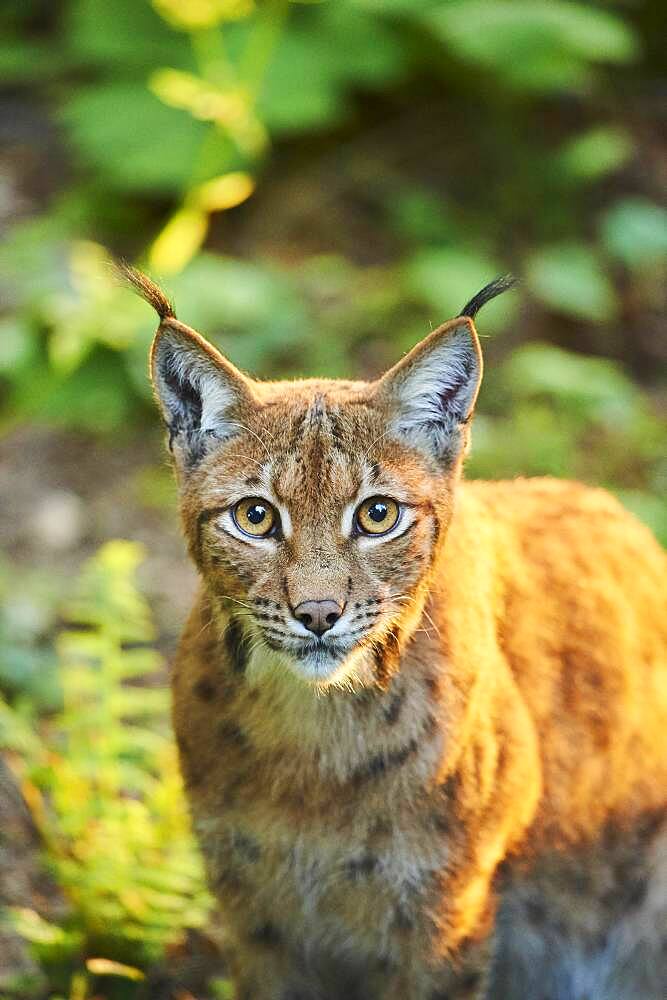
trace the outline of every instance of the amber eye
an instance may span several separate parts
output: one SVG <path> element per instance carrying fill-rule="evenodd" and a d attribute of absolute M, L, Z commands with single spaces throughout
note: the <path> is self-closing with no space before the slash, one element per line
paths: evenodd
<path fill-rule="evenodd" d="M 277 523 L 277 513 L 271 504 L 259 498 L 245 498 L 237 503 L 233 511 L 233 518 L 238 528 L 246 534 L 256 537 L 264 537 L 270 534 Z"/>
<path fill-rule="evenodd" d="M 365 500 L 358 508 L 356 514 L 356 521 L 358 528 L 362 533 L 374 535 L 384 534 L 393 528 L 398 521 L 400 510 L 398 503 L 390 498 L 377 496 Z"/>

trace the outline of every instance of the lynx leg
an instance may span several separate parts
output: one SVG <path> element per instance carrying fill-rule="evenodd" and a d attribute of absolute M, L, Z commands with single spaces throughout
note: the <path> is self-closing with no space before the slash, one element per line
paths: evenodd
<path fill-rule="evenodd" d="M 412 970 L 398 969 L 393 976 L 389 976 L 383 988 L 372 994 L 374 1000 L 439 1000 L 486 1000 L 491 960 L 491 939 L 468 945 L 463 954 L 451 960 L 444 961 L 442 965 L 427 969 L 421 966 Z"/>
<path fill-rule="evenodd" d="M 232 975 L 235 991 L 233 1000 L 324 1000 L 313 984 L 307 981 L 286 954 L 275 950 L 270 953 L 266 948 L 248 946 L 239 948 L 235 954 Z"/>
<path fill-rule="evenodd" d="M 667 981 L 667 821 L 663 821 L 656 834 L 650 836 L 646 845 L 643 862 L 635 868 L 634 877 L 619 885 L 619 892 L 627 897 L 626 913 L 611 930 L 607 949 L 610 955 L 604 990 L 599 993 L 610 1000 L 622 1000 L 627 997 L 640 997 L 644 1000 L 663 1000 Z"/>
<path fill-rule="evenodd" d="M 376 991 L 361 983 L 365 978 L 363 965 L 358 962 L 352 964 L 345 958 L 322 954 L 307 956 L 297 950 L 287 950 L 274 941 L 268 942 L 244 941 L 235 948 L 232 961 L 233 977 L 236 991 L 235 1000 L 384 1000 L 384 987 Z"/>
<path fill-rule="evenodd" d="M 654 815 L 634 831 L 609 832 L 598 844 L 577 856 L 546 859 L 534 873 L 509 885 L 498 917 L 499 945 L 490 995 L 515 1000 L 536 996 L 549 1000 L 663 1000 L 667 971 L 667 823 Z"/>

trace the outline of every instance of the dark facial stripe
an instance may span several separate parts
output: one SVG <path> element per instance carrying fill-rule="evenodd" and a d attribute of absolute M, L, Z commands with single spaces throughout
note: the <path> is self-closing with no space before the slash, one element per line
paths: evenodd
<path fill-rule="evenodd" d="M 294 609 L 291 603 L 289 594 L 287 577 L 283 576 L 281 580 L 281 585 L 282 589 L 285 599 L 286 604 L 292 614 Z"/>
<path fill-rule="evenodd" d="M 393 725 L 398 721 L 405 697 L 404 692 L 397 692 L 392 696 L 390 701 L 384 710 L 384 718 L 389 725 Z"/>
<path fill-rule="evenodd" d="M 197 518 L 195 540 L 194 555 L 195 561 L 200 568 L 202 568 L 202 535 L 205 525 L 213 518 L 218 516 L 227 509 L 223 506 L 217 506 L 217 507 L 205 509 L 200 512 Z"/>
<path fill-rule="evenodd" d="M 376 648 L 375 653 L 375 670 L 376 682 L 381 689 L 387 690 L 391 678 L 399 666 L 400 660 L 400 632 L 397 628 L 395 633 L 386 637 L 383 641 L 380 647 Z"/>
<path fill-rule="evenodd" d="M 276 640 L 271 638 L 269 635 L 265 635 L 263 638 L 264 643 L 271 649 L 275 651 L 284 651 L 284 648 L 280 642 Z"/>
<path fill-rule="evenodd" d="M 378 754 L 369 759 L 365 764 L 355 770 L 352 775 L 352 784 L 358 786 L 374 778 L 382 776 L 395 768 L 402 766 L 416 751 L 418 747 L 417 739 L 412 739 L 407 745 L 397 750 Z"/>
<path fill-rule="evenodd" d="M 348 878 L 355 881 L 370 876 L 375 872 L 379 865 L 379 859 L 373 854 L 369 852 L 360 857 L 351 859 L 347 863 L 346 867 Z"/>
<path fill-rule="evenodd" d="M 284 617 L 281 615 L 272 614 L 263 612 L 255 611 L 255 617 L 260 621 L 269 622 L 271 621 L 284 624 Z"/>
<path fill-rule="evenodd" d="M 232 617 L 229 621 L 224 636 L 225 648 L 230 661 L 233 672 L 239 674 L 244 674 L 247 664 L 247 651 L 245 647 L 245 639 L 242 628 L 239 622 L 236 618 Z"/>
<path fill-rule="evenodd" d="M 461 779 L 459 773 L 453 773 L 437 788 L 436 805 L 432 818 L 435 828 L 441 833 L 450 833 L 453 825 L 456 821 L 456 811 Z"/>
<path fill-rule="evenodd" d="M 332 440 L 336 449 L 343 450 L 343 426 L 337 410 L 334 410 L 329 413 L 329 418 Z"/>
<path fill-rule="evenodd" d="M 232 722 L 225 720 L 218 725 L 217 730 L 217 735 L 221 744 L 230 744 L 244 750 L 249 748 L 249 742 L 247 736 L 239 726 Z"/>
<path fill-rule="evenodd" d="M 214 684 L 207 677 L 201 677 L 193 684 L 193 691 L 198 698 L 203 701 L 208 702 L 212 701 L 216 694 L 216 689 Z"/>
<path fill-rule="evenodd" d="M 269 921 L 251 930 L 250 938 L 253 943 L 260 944 L 265 946 L 274 947 L 280 944 L 282 939 L 281 935 L 277 927 Z"/>
<path fill-rule="evenodd" d="M 404 909 L 399 906 L 394 911 L 393 925 L 396 930 L 403 932 L 411 931 L 414 927 L 414 922 L 410 916 L 406 913 Z"/>
<path fill-rule="evenodd" d="M 261 849 L 259 844 L 253 837 L 238 830 L 233 832 L 232 841 L 232 847 L 235 853 L 248 863 L 256 863 L 261 858 Z"/>

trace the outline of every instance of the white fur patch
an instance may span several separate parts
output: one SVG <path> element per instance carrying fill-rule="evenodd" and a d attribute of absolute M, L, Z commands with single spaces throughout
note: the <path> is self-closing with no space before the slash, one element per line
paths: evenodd
<path fill-rule="evenodd" d="M 462 326 L 436 342 L 423 356 L 416 358 L 405 372 L 399 372 L 396 377 L 397 412 L 391 423 L 393 432 L 441 453 L 451 446 L 452 438 L 460 424 L 465 420 L 473 406 L 481 373 L 481 367 L 467 326 Z"/>
<path fill-rule="evenodd" d="M 216 436 L 226 437 L 234 426 L 225 416 L 235 398 L 235 393 L 224 371 L 215 367 L 212 361 L 195 347 L 191 347 L 179 338 L 164 334 L 162 342 L 158 345 L 155 368 L 156 386 L 169 423 L 184 402 L 164 376 L 165 365 L 169 367 L 177 381 L 185 386 L 189 384 L 200 397 L 202 408 L 200 430 L 203 434 L 212 432 Z"/>

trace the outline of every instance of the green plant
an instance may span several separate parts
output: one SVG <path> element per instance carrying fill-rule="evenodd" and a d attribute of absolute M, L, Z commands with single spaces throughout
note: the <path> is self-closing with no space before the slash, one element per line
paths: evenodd
<path fill-rule="evenodd" d="M 618 364 L 606 359 L 579 355 L 548 344 L 534 342 L 520 347 L 496 370 L 489 374 L 481 414 L 476 418 L 468 474 L 473 477 L 513 477 L 519 475 L 553 475 L 597 483 L 612 490 L 667 543 L 667 519 L 665 506 L 658 498 L 664 490 L 664 425 L 645 397 Z"/>
<path fill-rule="evenodd" d="M 185 927 L 199 927 L 206 921 L 209 907 L 200 861 L 191 836 L 167 710 L 168 693 L 161 678 L 162 662 L 151 645 L 154 635 L 148 608 L 132 580 L 142 553 L 136 544 L 118 541 L 107 543 L 83 570 L 74 596 L 63 610 L 69 623 L 56 640 L 64 706 L 41 726 L 39 737 L 4 706 L 0 714 L 0 738 L 15 750 L 14 764 L 45 845 L 46 859 L 70 905 L 70 915 L 64 926 L 52 926 L 28 909 L 14 913 L 14 924 L 29 941 L 55 984 L 67 982 L 74 974 L 94 977 L 108 974 L 134 980 L 143 978 L 130 970 L 145 968 L 178 939 Z"/>
<path fill-rule="evenodd" d="M 195 314 L 201 296 L 211 301 L 206 316 L 208 332 L 220 322 L 238 338 L 239 361 L 269 374 L 289 368 L 289 356 L 316 356 L 329 333 L 316 312 L 310 316 L 299 273 L 200 253 L 213 215 L 247 201 L 270 168 L 272 146 L 351 130 L 363 136 L 359 96 L 372 93 L 390 102 L 421 78 L 450 104 L 475 107 L 475 135 L 460 127 L 456 139 L 463 159 L 494 163 L 492 172 L 473 165 L 463 199 L 427 187 L 393 169 L 381 170 L 368 189 L 384 216 L 377 225 L 398 232 L 404 294 L 437 323 L 459 307 L 461 296 L 511 263 L 527 276 L 526 288 L 542 307 L 589 324 L 612 323 L 620 311 L 613 270 L 620 262 L 651 295 L 659 285 L 666 252 L 664 213 L 647 198 L 620 198 L 582 226 L 583 208 L 594 185 L 606 182 L 637 157 L 634 136 L 614 114 L 600 111 L 599 96 L 611 93 L 605 65 L 627 73 L 641 58 L 640 32 L 619 12 L 565 0 L 324 0 L 320 3 L 291 3 L 286 0 L 200 0 L 188 5 L 169 0 L 66 0 L 52 27 L 54 57 L 30 28 L 40 4 L 9 4 L 1 16 L 6 40 L 0 47 L 0 64 L 16 85 L 45 94 L 69 144 L 75 172 L 44 215 L 14 227 L 3 249 L 0 284 L 11 310 L 2 321 L 0 378 L 5 380 L 4 423 L 29 418 L 110 431 L 136 420 L 148 393 L 143 359 L 152 324 L 144 309 L 114 288 L 104 267 L 101 243 L 126 243 L 172 286 L 184 308 Z M 582 108 L 582 126 L 555 129 L 553 139 L 536 128 L 554 96 L 566 94 Z M 507 329 L 513 310 L 499 303 L 488 310 L 488 328 Z M 508 261 L 507 233 L 524 233 Z M 341 354 L 331 349 L 323 364 L 334 371 Z M 342 329 L 360 319 L 352 301 Z M 395 263 L 382 269 L 387 286 L 395 282 Z M 407 318 L 403 329 L 416 328 L 416 316 Z"/>

